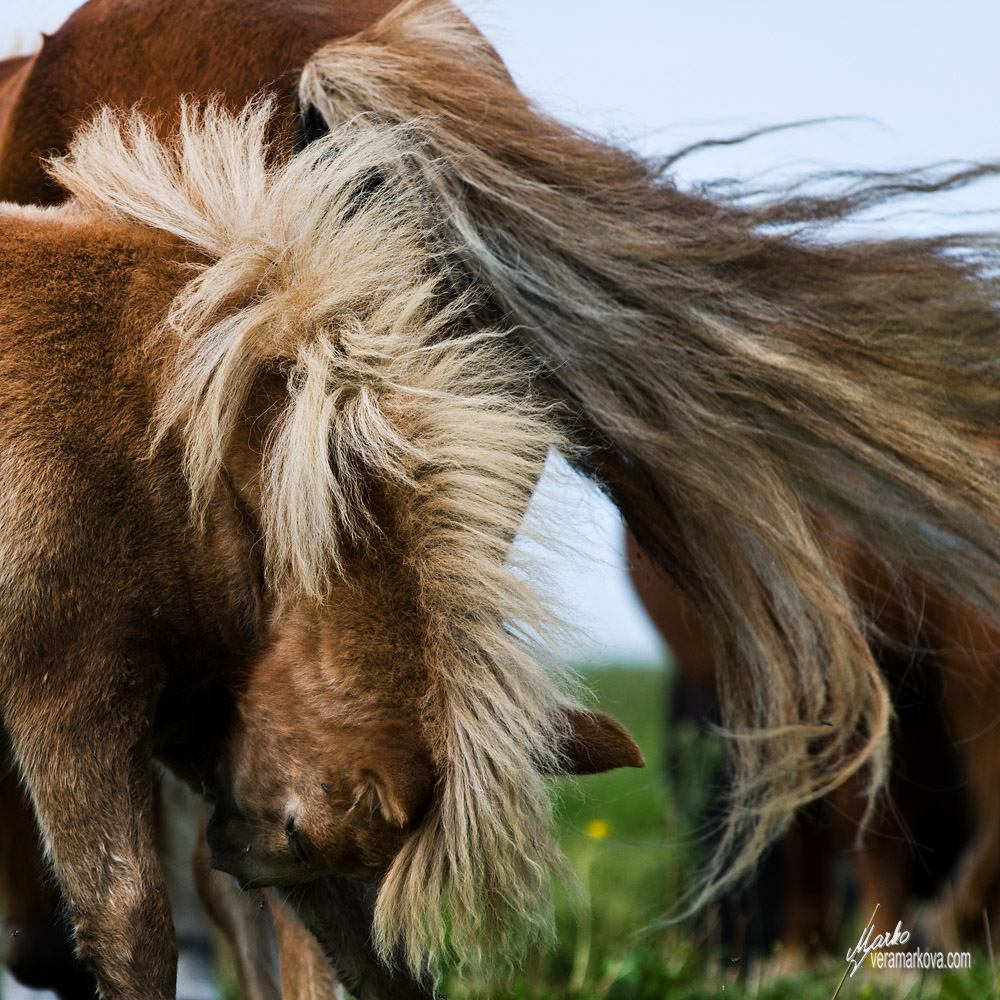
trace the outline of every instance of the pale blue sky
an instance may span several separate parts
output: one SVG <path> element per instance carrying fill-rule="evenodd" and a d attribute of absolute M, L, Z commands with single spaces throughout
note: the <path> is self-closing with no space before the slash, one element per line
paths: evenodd
<path fill-rule="evenodd" d="M 654 156 L 709 136 L 725 137 L 762 125 L 831 116 L 855 116 L 862 120 L 834 122 L 773 136 L 748 145 L 695 156 L 682 167 L 683 184 L 717 176 L 743 177 L 777 168 L 786 172 L 840 166 L 895 168 L 953 158 L 1000 159 L 997 113 L 1000 103 L 1000 0 L 964 0 L 902 3 L 897 0 L 840 0 L 835 4 L 811 4 L 793 0 L 655 2 L 651 0 L 459 0 L 501 52 L 521 87 L 550 112 Z M 658 657 L 658 644 L 632 600 L 620 558 L 620 524 L 614 511 L 591 490 L 564 483 L 553 489 L 543 517 L 558 529 L 565 550 L 547 571 L 577 627 L 577 654 L 591 657 Z M 32 49 L 39 30 L 53 30 L 76 4 L 62 0 L 2 0 L 0 42 Z M 953 211 L 1000 207 L 1000 182 L 944 203 Z M 940 219 L 909 213 L 890 223 L 897 232 L 944 225 Z M 967 228 L 1000 226 L 1000 216 L 960 219 Z"/>

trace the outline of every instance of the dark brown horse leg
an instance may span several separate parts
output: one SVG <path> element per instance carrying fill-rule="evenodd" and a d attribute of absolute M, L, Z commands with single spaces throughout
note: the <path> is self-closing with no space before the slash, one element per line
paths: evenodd
<path fill-rule="evenodd" d="M 905 917 L 905 906 L 910 895 L 911 883 L 910 874 L 913 861 L 913 848 L 908 839 L 908 830 L 900 821 L 891 802 L 887 800 L 880 801 L 879 811 L 867 827 L 859 845 L 858 833 L 864 818 L 867 802 L 865 797 L 864 778 L 859 777 L 849 781 L 832 793 L 831 799 L 834 831 L 840 848 L 848 857 L 857 894 L 857 914 L 861 920 L 868 921 L 877 904 L 876 931 L 891 930 Z"/>
<path fill-rule="evenodd" d="M 34 989 L 53 990 L 63 1000 L 93 1000 L 97 992 L 96 982 L 89 970 L 75 955 L 71 930 L 62 896 L 44 859 L 39 833 L 31 805 L 11 764 L 0 757 L 0 878 L 0 896 L 4 909 L 3 944 L 0 963 L 19 982 Z"/>
<path fill-rule="evenodd" d="M 170 908 L 154 844 L 152 775 L 148 725 L 153 712 L 145 697 L 120 688 L 107 695 L 107 684 L 92 696 L 85 685 L 74 687 L 72 673 L 55 666 L 41 684 L 25 684 L 6 702 L 5 721 L 14 755 L 20 762 L 75 929 L 78 952 L 94 973 L 104 1000 L 169 1000 L 174 996 L 177 958 Z M 101 673 L 108 679 L 125 672 L 129 667 L 108 657 L 101 664 Z"/>
<path fill-rule="evenodd" d="M 1000 675 L 997 668 L 1000 657 L 1000 631 L 983 620 L 983 616 L 953 601 L 939 626 L 942 633 L 942 684 L 945 706 L 968 785 L 973 813 L 974 835 L 959 865 L 953 892 L 946 895 L 937 911 L 938 931 L 952 944 L 951 934 L 957 931 L 959 940 L 979 940 L 982 933 L 984 910 L 989 917 L 995 936 L 1000 915 L 1000 792 L 997 787 L 1000 773 Z"/>
<path fill-rule="evenodd" d="M 800 810 L 788 832 L 780 843 L 782 866 L 781 919 L 783 948 L 778 965 L 782 971 L 798 971 L 809 966 L 830 952 L 833 939 L 831 928 L 831 905 L 833 898 L 831 837 L 825 821 L 825 803 L 816 801 Z"/>

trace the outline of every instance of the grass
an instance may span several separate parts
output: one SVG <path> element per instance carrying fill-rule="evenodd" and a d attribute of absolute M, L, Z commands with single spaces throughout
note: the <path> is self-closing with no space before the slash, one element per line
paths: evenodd
<path fill-rule="evenodd" d="M 484 996 L 520 1000 L 831 1000 L 847 965 L 841 958 L 832 958 L 806 973 L 792 976 L 776 975 L 777 954 L 741 955 L 720 946 L 720 924 L 716 910 L 684 923 L 668 923 L 704 857 L 699 822 L 720 775 L 721 749 L 690 726 L 665 727 L 668 677 L 664 672 L 618 666 L 584 672 L 601 708 L 617 716 L 633 733 L 646 755 L 647 768 L 560 782 L 557 813 L 563 846 L 589 893 L 591 904 L 580 914 L 564 903 L 558 910 L 558 944 L 551 953 L 532 955 L 517 982 L 503 992 L 482 993 L 446 975 L 441 992 L 451 1000 L 482 1000 Z M 864 967 L 844 983 L 838 1000 L 998 1000 L 995 968 L 981 950 L 973 952 L 972 971 L 945 974 L 879 971 Z M 224 1000 L 239 1000 L 231 962 L 220 962 L 220 983 Z M 858 931 L 848 922 L 839 954 L 844 955 Z M 675 763 L 668 775 L 667 760 Z"/>
<path fill-rule="evenodd" d="M 785 977 L 776 973 L 780 955 L 735 955 L 719 946 L 719 919 L 715 911 L 681 923 L 669 923 L 704 857 L 703 831 L 698 825 L 719 779 L 722 748 L 689 725 L 666 730 L 668 679 L 666 672 L 617 666 L 584 672 L 600 707 L 618 717 L 636 737 L 647 759 L 646 768 L 563 782 L 558 808 L 562 844 L 590 895 L 590 908 L 578 915 L 567 905 L 560 907 L 558 946 L 549 954 L 532 956 L 519 981 L 506 991 L 488 995 L 516 1000 L 670 1000 L 831 1000 L 847 965 L 842 958 L 832 958 L 805 973 Z M 995 990 L 994 968 L 982 951 L 974 952 L 971 972 L 941 974 L 874 970 L 866 966 L 845 982 L 837 1000 L 1000 1000 Z M 451 1000 L 482 997 L 465 984 L 446 978 L 441 991 Z M 845 954 L 858 933 L 847 921 L 841 954 Z"/>

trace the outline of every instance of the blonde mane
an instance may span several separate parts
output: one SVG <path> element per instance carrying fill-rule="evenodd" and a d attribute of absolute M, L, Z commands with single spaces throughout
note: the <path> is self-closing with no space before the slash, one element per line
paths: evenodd
<path fill-rule="evenodd" d="M 160 335 L 177 343 L 176 360 L 159 400 L 154 433 L 180 432 L 195 520 L 202 518 L 263 379 L 279 380 L 283 397 L 271 407 L 260 472 L 261 525 L 269 585 L 278 598 L 323 600 L 331 581 L 350 572 L 345 553 L 392 544 L 417 582 L 428 688 L 421 711 L 439 774 L 436 802 L 387 873 L 376 911 L 377 945 L 387 956 L 402 939 L 414 968 L 435 960 L 450 947 L 471 966 L 513 965 L 528 943 L 550 932 L 552 879 L 568 874 L 553 834 L 548 793 L 541 773 L 557 771 L 561 720 L 554 710 L 570 703 L 571 680 L 536 660 L 533 636 L 544 636 L 554 621 L 527 578 L 507 556 L 550 446 L 563 446 L 555 407 L 534 398 L 535 373 L 510 335 L 471 321 L 474 301 L 447 288 L 449 249 L 426 210 L 426 181 L 439 167 L 424 157 L 406 125 L 387 126 L 361 119 L 346 124 L 284 166 L 269 167 L 265 139 L 270 107 L 263 102 L 234 117 L 217 107 L 184 110 L 176 139 L 161 144 L 146 118 L 104 110 L 78 134 L 67 157 L 53 163 L 53 174 L 88 212 L 169 231 L 195 250 L 195 274 L 174 302 Z M 383 515 L 387 497 L 392 501 L 391 525 Z"/>
<path fill-rule="evenodd" d="M 449 271 L 457 294 L 475 293 L 483 317 L 503 316 L 545 368 L 543 383 L 577 415 L 571 436 L 589 447 L 577 464 L 606 487 L 641 542 L 694 600 L 715 639 L 723 717 L 731 733 L 735 772 L 728 826 L 720 851 L 697 894 L 700 901 L 748 870 L 768 842 L 782 831 L 796 808 L 867 767 L 873 796 L 886 779 L 889 695 L 866 642 L 865 628 L 812 515 L 816 509 L 832 514 L 875 543 L 891 562 L 937 577 L 995 614 L 1000 561 L 1000 478 L 997 455 L 980 442 L 997 431 L 996 337 L 1000 296 L 995 238 L 832 242 L 825 227 L 873 205 L 964 184 L 998 169 L 983 165 L 956 174 L 853 177 L 832 197 L 786 194 L 751 201 L 680 191 L 658 167 L 551 120 L 520 95 L 489 43 L 448 0 L 407 0 L 367 31 L 319 50 L 302 73 L 300 100 L 307 115 L 335 124 L 365 113 L 387 122 L 408 122 L 428 161 L 446 165 L 425 178 L 437 221 L 459 252 Z"/>

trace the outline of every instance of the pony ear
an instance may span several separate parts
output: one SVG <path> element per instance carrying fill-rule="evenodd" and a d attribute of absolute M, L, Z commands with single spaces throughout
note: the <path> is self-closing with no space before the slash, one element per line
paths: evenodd
<path fill-rule="evenodd" d="M 607 714 L 574 709 L 562 709 L 561 713 L 565 722 L 564 742 L 560 748 L 561 758 L 558 769 L 551 773 L 569 775 L 584 775 L 601 773 L 620 767 L 632 767 L 641 768 L 645 766 L 643 754 L 627 730 L 616 720 Z"/>
<path fill-rule="evenodd" d="M 412 824 L 423 814 L 432 797 L 434 782 L 434 774 L 429 759 L 419 751 L 406 748 L 387 746 L 373 749 L 359 768 L 355 777 L 354 796 L 355 804 L 367 801 L 371 808 L 378 811 L 387 823 L 402 828 Z"/>

